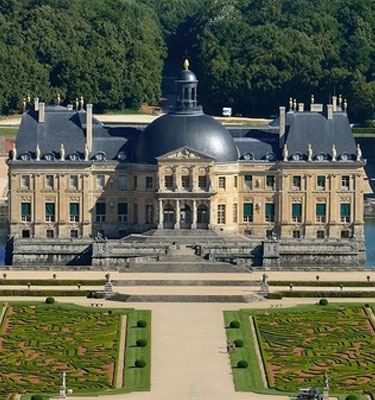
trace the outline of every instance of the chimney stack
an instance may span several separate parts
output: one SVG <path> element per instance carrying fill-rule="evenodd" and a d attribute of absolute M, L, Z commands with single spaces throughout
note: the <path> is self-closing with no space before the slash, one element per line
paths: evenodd
<path fill-rule="evenodd" d="M 304 103 L 298 103 L 298 112 L 304 112 Z"/>
<path fill-rule="evenodd" d="M 284 138 L 286 126 L 286 110 L 285 106 L 280 106 L 279 109 L 279 147 L 282 148 L 283 148 L 284 144 Z"/>
<path fill-rule="evenodd" d="M 332 98 L 333 112 L 336 112 L 337 110 L 337 98 L 338 97 L 334 96 Z"/>
<path fill-rule="evenodd" d="M 86 141 L 87 147 L 89 152 L 92 152 L 92 145 L 93 137 L 92 139 L 93 131 L 93 126 L 92 122 L 93 116 L 93 105 L 91 104 L 87 104 L 86 107 Z"/>
<path fill-rule="evenodd" d="M 333 118 L 333 105 L 329 104 L 327 106 L 327 118 L 328 120 L 332 120 Z"/>
<path fill-rule="evenodd" d="M 43 102 L 39 103 L 38 120 L 39 123 L 44 123 L 45 121 L 45 103 L 41 103 Z"/>

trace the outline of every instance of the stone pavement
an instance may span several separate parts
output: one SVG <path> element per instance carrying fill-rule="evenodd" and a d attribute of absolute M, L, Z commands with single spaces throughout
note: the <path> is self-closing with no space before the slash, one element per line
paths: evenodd
<path fill-rule="evenodd" d="M 287 397 L 235 392 L 232 380 L 230 361 L 226 349 L 226 340 L 223 316 L 223 311 L 244 308 L 267 308 L 280 303 L 284 307 L 293 306 L 297 303 L 314 304 L 318 299 L 308 298 L 306 299 L 284 299 L 280 301 L 261 301 L 244 304 L 232 303 L 125 303 L 103 300 L 104 305 L 110 307 L 132 307 L 152 310 L 152 364 L 151 391 L 105 396 L 105 400 L 215 400 L 260 400 L 288 399 Z M 111 271 L 111 279 L 129 279 L 146 280 L 155 279 L 222 280 L 261 280 L 263 272 L 259 271 L 251 274 L 169 274 L 167 278 L 161 274 L 123 274 Z M 57 273 L 57 279 L 103 279 L 106 272 L 72 271 L 7 271 L 7 279 L 15 278 L 32 280 L 42 278 L 51 279 L 53 273 Z M 246 290 L 256 290 L 256 288 L 239 286 L 234 288 L 218 287 L 190 287 L 142 286 L 140 287 L 122 287 L 121 291 L 127 292 L 132 290 L 147 294 L 156 290 L 166 293 L 200 291 L 205 294 L 209 288 L 212 294 L 228 291 L 234 293 Z M 371 272 L 349 273 L 325 273 L 319 272 L 320 280 L 339 280 L 343 281 L 358 280 L 366 280 L 367 275 L 372 276 Z M 269 272 L 269 280 L 300 280 L 315 279 L 317 273 L 285 272 Z M 72 302 L 89 307 L 92 300 L 84 298 L 61 297 L 56 300 L 60 302 Z M 99 397 L 74 397 L 89 400 Z M 362 298 L 354 300 L 363 302 Z"/>

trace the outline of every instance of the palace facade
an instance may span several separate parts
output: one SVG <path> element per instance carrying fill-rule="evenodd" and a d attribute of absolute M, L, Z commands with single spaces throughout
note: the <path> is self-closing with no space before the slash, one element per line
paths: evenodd
<path fill-rule="evenodd" d="M 141 246 L 145 232 L 176 231 L 188 231 L 197 247 L 204 231 L 216 232 L 217 236 L 232 238 L 225 250 L 204 243 L 209 258 L 267 268 L 338 268 L 361 269 L 365 264 L 364 223 L 364 196 L 367 186 L 361 149 L 355 143 L 348 120 L 345 101 L 332 97 L 332 104 L 324 105 L 312 102 L 309 106 L 291 100 L 288 108 L 280 107 L 278 118 L 263 127 L 235 126 L 227 128 L 203 112 L 197 101 L 198 80 L 186 63 L 176 80 L 176 102 L 174 110 L 146 126 L 113 126 L 100 123 L 93 115 L 93 106 L 82 102 L 74 106 L 48 106 L 36 100 L 32 108 L 25 111 L 16 141 L 9 158 L 9 263 L 15 267 L 54 265 L 88 265 L 119 268 L 131 259 L 167 255 L 168 247 L 164 244 Z"/>

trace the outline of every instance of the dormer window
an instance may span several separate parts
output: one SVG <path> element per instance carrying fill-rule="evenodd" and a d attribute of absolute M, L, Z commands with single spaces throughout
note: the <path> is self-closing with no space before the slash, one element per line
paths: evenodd
<path fill-rule="evenodd" d="M 74 153 L 72 154 L 71 154 L 68 156 L 69 160 L 74 161 L 79 161 L 80 159 L 80 155 L 78 153 Z"/>
<path fill-rule="evenodd" d="M 292 160 L 295 161 L 299 161 L 303 160 L 303 155 L 299 152 L 295 152 L 292 156 Z"/>
<path fill-rule="evenodd" d="M 127 154 L 124 152 L 122 151 L 118 153 L 117 157 L 119 161 L 125 161 L 127 158 Z"/>
<path fill-rule="evenodd" d="M 267 154 L 266 152 L 265 159 L 268 161 L 272 161 L 276 160 L 276 155 L 272 152 L 268 152 Z"/>
<path fill-rule="evenodd" d="M 317 155 L 316 154 L 315 160 L 319 162 L 324 161 L 326 161 L 328 158 L 326 153 L 322 152 L 320 153 Z"/>
<path fill-rule="evenodd" d="M 47 161 L 55 161 L 55 155 L 52 153 L 48 153 L 44 155 L 44 159 Z"/>
<path fill-rule="evenodd" d="M 99 153 L 95 154 L 94 159 L 97 161 L 105 161 L 106 159 L 106 154 L 103 152 L 97 152 Z"/>
<path fill-rule="evenodd" d="M 20 159 L 24 161 L 28 161 L 32 158 L 31 157 L 30 153 L 26 152 L 28 153 L 23 153 L 20 155 Z"/>
<path fill-rule="evenodd" d="M 341 154 L 339 159 L 342 161 L 347 161 L 351 160 L 351 157 L 349 153 L 347 152 L 345 152 Z"/>

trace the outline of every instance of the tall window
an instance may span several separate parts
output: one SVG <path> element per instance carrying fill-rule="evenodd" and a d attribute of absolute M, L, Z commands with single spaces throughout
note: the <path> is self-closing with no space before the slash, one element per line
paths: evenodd
<path fill-rule="evenodd" d="M 325 190 L 326 186 L 326 177 L 322 175 L 318 175 L 320 176 L 317 176 L 317 189 L 320 190 Z"/>
<path fill-rule="evenodd" d="M 128 188 L 128 176 L 126 175 L 119 175 L 118 180 L 118 189 L 121 190 L 127 190 Z"/>
<path fill-rule="evenodd" d="M 218 185 L 220 189 L 225 189 L 226 187 L 226 178 L 224 177 L 219 177 L 218 180 Z"/>
<path fill-rule="evenodd" d="M 22 204 L 21 202 L 21 221 L 24 222 L 30 222 L 31 220 L 31 203 L 27 202 L 23 202 Z"/>
<path fill-rule="evenodd" d="M 238 207 L 237 203 L 234 203 L 233 206 L 233 223 L 237 223 L 238 221 Z"/>
<path fill-rule="evenodd" d="M 151 204 L 146 204 L 146 224 L 153 224 L 154 220 L 154 206 Z"/>
<path fill-rule="evenodd" d="M 243 208 L 243 222 L 252 222 L 253 220 L 253 203 L 244 203 Z"/>
<path fill-rule="evenodd" d="M 95 209 L 96 217 L 96 222 L 100 223 L 101 222 L 105 222 L 106 218 L 106 203 L 96 203 Z"/>
<path fill-rule="evenodd" d="M 349 190 L 350 186 L 350 177 L 347 175 L 343 175 L 341 178 L 341 186 L 342 190 Z"/>
<path fill-rule="evenodd" d="M 71 189 L 77 190 L 78 188 L 78 176 L 76 175 L 70 175 L 69 180 L 69 184 Z"/>
<path fill-rule="evenodd" d="M 351 211 L 350 207 L 350 203 L 341 203 L 340 206 L 340 216 L 341 222 L 347 223 L 350 222 L 350 215 Z"/>
<path fill-rule="evenodd" d="M 133 179 L 133 189 L 135 190 L 137 189 L 138 181 L 137 183 L 138 179 L 137 181 L 137 176 L 134 176 Z"/>
<path fill-rule="evenodd" d="M 128 219 L 128 204 L 126 203 L 121 202 L 119 203 L 118 204 L 118 222 L 123 223 L 127 223 Z"/>
<path fill-rule="evenodd" d="M 293 176 L 293 190 L 301 190 L 301 176 Z"/>
<path fill-rule="evenodd" d="M 52 203 L 48 202 L 46 203 L 45 204 L 45 222 L 54 222 L 55 220 L 55 203 Z"/>
<path fill-rule="evenodd" d="M 271 175 L 267 175 L 266 178 L 266 189 L 273 190 L 274 190 L 275 186 L 275 176 Z"/>
<path fill-rule="evenodd" d="M 138 224 L 138 205 L 139 204 L 135 203 L 133 205 L 133 220 L 134 224 Z"/>
<path fill-rule="evenodd" d="M 292 206 L 292 221 L 296 223 L 300 223 L 302 219 L 302 204 L 298 203 L 293 203 Z"/>
<path fill-rule="evenodd" d="M 96 178 L 96 187 L 99 189 L 103 189 L 105 185 L 105 176 L 103 175 L 97 175 Z"/>
<path fill-rule="evenodd" d="M 225 224 L 225 205 L 218 205 L 218 211 L 217 215 L 218 219 L 217 218 L 218 224 Z"/>
<path fill-rule="evenodd" d="M 251 189 L 252 187 L 252 175 L 245 175 L 244 178 L 244 183 L 245 189 Z"/>
<path fill-rule="evenodd" d="M 53 188 L 54 190 L 54 175 L 46 175 L 45 178 L 45 183 L 46 189 L 52 190 Z"/>
<path fill-rule="evenodd" d="M 181 185 L 183 189 L 188 190 L 190 187 L 190 176 L 188 175 L 185 175 L 181 176 Z"/>
<path fill-rule="evenodd" d="M 234 177 L 234 188 L 236 188 L 237 190 L 238 186 L 238 177 L 236 174 Z"/>
<path fill-rule="evenodd" d="M 70 203 L 70 222 L 79 222 L 79 203 Z"/>
<path fill-rule="evenodd" d="M 265 212 L 265 218 L 266 222 L 274 222 L 275 218 L 275 207 L 274 203 L 266 203 Z"/>
<path fill-rule="evenodd" d="M 202 175 L 198 176 L 198 187 L 201 189 L 206 190 L 207 188 L 207 176 L 205 175 Z"/>
<path fill-rule="evenodd" d="M 171 190 L 173 189 L 173 176 L 171 175 L 166 175 L 164 178 L 164 184 L 166 189 Z"/>
<path fill-rule="evenodd" d="M 153 188 L 153 178 L 150 176 L 146 176 L 145 180 L 145 184 L 146 190 L 152 190 Z"/>
<path fill-rule="evenodd" d="M 21 178 L 21 185 L 22 189 L 30 189 L 30 175 L 22 175 Z"/>
<path fill-rule="evenodd" d="M 317 203 L 316 206 L 316 221 L 320 223 L 325 223 L 326 221 L 326 204 L 324 203 Z"/>

